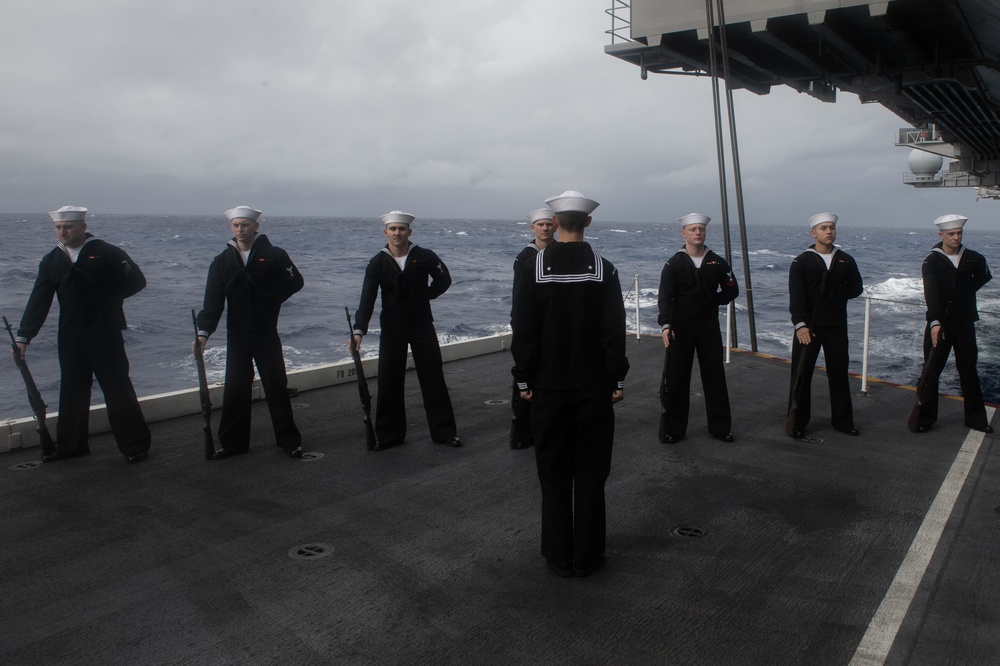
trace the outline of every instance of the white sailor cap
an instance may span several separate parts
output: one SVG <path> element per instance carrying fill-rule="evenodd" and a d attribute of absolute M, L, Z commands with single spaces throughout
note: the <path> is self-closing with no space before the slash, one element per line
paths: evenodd
<path fill-rule="evenodd" d="M 710 222 L 711 218 L 707 215 L 696 213 L 690 213 L 679 218 L 678 220 L 682 228 L 690 225 L 697 224 L 706 225 Z"/>
<path fill-rule="evenodd" d="M 531 211 L 526 215 L 530 223 L 533 223 L 540 220 L 551 220 L 553 216 L 553 212 L 551 208 L 546 207 Z"/>
<path fill-rule="evenodd" d="M 53 222 L 84 221 L 88 210 L 87 208 L 74 206 L 63 206 L 55 211 L 48 212 Z"/>
<path fill-rule="evenodd" d="M 947 214 L 936 219 L 934 223 L 940 231 L 959 229 L 963 228 L 968 219 L 967 217 L 955 214 Z"/>
<path fill-rule="evenodd" d="M 257 221 L 263 212 L 246 206 L 238 206 L 226 211 L 224 215 L 230 221 L 236 218 L 243 218 Z"/>
<path fill-rule="evenodd" d="M 825 223 L 831 223 L 836 224 L 839 218 L 836 214 L 830 213 L 819 213 L 809 218 L 808 221 L 811 229 L 820 224 Z"/>
<path fill-rule="evenodd" d="M 544 201 L 554 213 L 575 212 L 583 213 L 589 215 L 599 206 L 599 203 L 586 197 L 578 191 L 568 190 L 557 196 L 551 197 Z"/>
<path fill-rule="evenodd" d="M 402 224 L 411 225 L 416 216 L 398 210 L 394 210 L 381 216 L 381 219 L 384 225 L 395 224 Z"/>

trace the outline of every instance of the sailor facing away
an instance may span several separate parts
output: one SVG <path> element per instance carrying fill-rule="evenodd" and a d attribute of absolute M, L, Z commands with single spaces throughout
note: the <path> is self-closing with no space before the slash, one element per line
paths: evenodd
<path fill-rule="evenodd" d="M 667 261 L 661 272 L 658 301 L 659 311 L 658 322 L 661 327 L 664 346 L 670 350 L 664 443 L 675 443 L 686 435 L 689 411 L 691 375 L 694 357 L 697 352 L 705 401 L 709 435 L 726 442 L 735 441 L 731 431 L 732 420 L 723 360 L 723 346 L 719 320 L 719 307 L 731 302 L 739 295 L 739 287 L 727 262 L 704 245 L 710 217 L 693 212 L 678 219 L 685 245 Z"/>
<path fill-rule="evenodd" d="M 536 256 L 538 252 L 549 246 L 554 240 L 555 225 L 551 209 L 545 207 L 531 211 L 527 215 L 533 235 L 532 241 L 516 257 L 513 264 L 513 280 L 511 322 L 513 327 L 513 307 L 516 302 L 521 271 L 525 263 Z M 530 409 L 531 403 L 520 399 L 520 392 L 514 380 L 512 395 L 515 413 L 515 431 L 510 447 L 516 449 L 524 449 L 533 445 L 531 430 Z"/>
<path fill-rule="evenodd" d="M 797 406 L 792 436 L 797 439 L 803 437 L 811 415 L 811 381 L 821 346 L 824 353 L 831 403 L 831 424 L 837 430 L 856 437 L 860 433 L 855 426 L 848 374 L 849 360 L 849 345 L 847 327 L 847 301 L 862 294 L 863 282 L 855 260 L 849 254 L 834 246 L 838 216 L 831 213 L 819 213 L 809 219 L 814 244 L 793 260 L 789 272 L 789 308 L 794 328 L 789 405 L 790 413 L 794 402 Z M 796 396 L 797 385 L 801 387 Z"/>
<path fill-rule="evenodd" d="M 965 216 L 950 214 L 939 217 L 935 221 L 941 241 L 934 246 L 922 264 L 923 287 L 927 309 L 923 348 L 925 363 L 929 362 L 925 390 L 925 400 L 921 403 L 916 432 L 927 432 L 937 420 L 939 377 L 953 348 L 964 404 L 964 426 L 991 434 L 994 430 L 988 423 L 977 369 L 978 351 L 975 324 L 978 320 L 977 291 L 993 278 L 984 257 L 963 245 L 963 228 L 967 220 Z"/>
<path fill-rule="evenodd" d="M 303 287 L 303 278 L 285 251 L 272 245 L 266 235 L 259 233 L 261 211 L 245 206 L 238 206 L 225 212 L 234 235 L 225 248 L 211 263 L 205 290 L 204 307 L 197 317 L 198 341 L 203 351 L 209 336 L 217 330 L 224 308 L 227 312 L 227 347 L 225 383 L 219 430 L 220 449 L 211 459 L 217 460 L 248 452 L 250 447 L 253 368 L 256 364 L 267 401 L 277 446 L 294 459 L 302 456 L 301 435 L 294 422 L 290 398 L 287 391 L 287 376 L 277 325 L 281 305 Z"/>
<path fill-rule="evenodd" d="M 514 362 L 512 372 L 524 400 L 531 402 L 532 429 L 542 498 L 542 528 L 541 551 L 548 567 L 561 577 L 586 576 L 605 564 L 606 534 L 605 485 L 610 472 L 615 420 L 613 404 L 624 398 L 624 379 L 629 367 L 625 352 L 625 313 L 617 270 L 584 241 L 584 231 L 591 223 L 590 214 L 599 204 L 572 190 L 545 201 L 553 211 L 559 239 L 525 262 L 516 296 L 511 350 Z"/>
<path fill-rule="evenodd" d="M 435 253 L 410 242 L 414 216 L 400 211 L 393 211 L 382 216 L 383 232 L 388 242 L 368 263 L 350 344 L 360 351 L 362 336 L 367 334 L 377 295 L 381 289 L 381 326 L 375 426 L 377 444 L 373 450 L 383 450 L 403 443 L 407 428 L 404 397 L 407 346 L 412 352 L 432 441 L 454 447 L 462 446 L 443 372 L 443 362 L 429 302 L 444 293 L 451 286 L 451 276 L 446 266 Z"/>
<path fill-rule="evenodd" d="M 65 206 L 49 214 L 54 223 L 59 244 L 41 260 L 37 277 L 17 331 L 16 343 L 23 358 L 29 341 L 36 336 L 47 316 L 54 296 L 59 300 L 58 353 L 61 373 L 56 451 L 43 457 L 43 462 L 51 462 L 89 454 L 89 416 L 92 384 L 95 377 L 100 385 L 107 405 L 107 415 L 118 447 L 130 464 L 144 459 L 150 446 L 150 434 L 129 376 L 129 364 L 121 331 L 127 327 L 122 302 L 146 287 L 146 281 L 140 269 L 123 250 L 95 237 L 87 231 L 85 207 Z"/>

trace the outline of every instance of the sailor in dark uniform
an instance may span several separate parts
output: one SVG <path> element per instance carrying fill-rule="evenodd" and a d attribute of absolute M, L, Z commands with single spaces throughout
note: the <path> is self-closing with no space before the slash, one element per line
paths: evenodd
<path fill-rule="evenodd" d="M 624 380 L 629 366 L 625 353 L 625 313 L 617 269 L 584 242 L 584 232 L 598 203 L 573 190 L 545 201 L 554 212 L 560 242 L 554 242 L 524 264 L 514 309 L 512 352 L 514 363 L 512 373 L 520 388 L 522 399 L 531 401 L 532 428 L 542 499 L 542 531 L 541 552 L 548 567 L 561 577 L 585 576 L 604 565 L 606 541 L 605 485 L 610 472 L 615 420 L 613 404 L 624 398 Z"/>
<path fill-rule="evenodd" d="M 532 211 L 527 215 L 534 238 L 516 257 L 513 264 L 514 275 L 513 280 L 511 322 L 513 326 L 513 306 L 516 301 L 516 296 L 523 266 L 529 259 L 533 259 L 538 252 L 544 249 L 554 240 L 555 224 L 552 219 L 553 214 L 550 208 L 546 207 Z M 515 381 L 513 388 L 513 398 L 515 406 L 515 435 L 511 442 L 511 447 L 517 449 L 527 448 L 533 445 L 531 430 L 530 411 L 531 402 L 520 400 L 519 396 L 520 392 Z"/>
<path fill-rule="evenodd" d="M 454 447 L 462 446 L 443 372 L 443 362 L 429 302 L 444 293 L 451 286 L 451 277 L 446 266 L 435 253 L 410 242 L 414 216 L 400 211 L 393 211 L 382 216 L 383 232 L 388 241 L 387 245 L 368 262 L 351 342 L 360 351 L 361 337 L 367 333 L 379 290 L 382 294 L 381 303 L 378 380 L 375 426 L 377 442 L 374 450 L 383 450 L 403 443 L 407 428 L 404 397 L 407 346 L 412 352 L 432 441 Z"/>
<path fill-rule="evenodd" d="M 238 206 L 225 212 L 234 235 L 223 252 L 214 258 L 209 270 L 203 308 L 197 317 L 198 342 L 204 350 L 208 338 L 218 327 L 224 308 L 227 312 L 227 349 L 225 382 L 219 430 L 220 449 L 211 459 L 217 460 L 248 452 L 250 444 L 253 367 L 255 362 L 267 401 L 277 446 L 294 459 L 302 456 L 301 435 L 294 422 L 290 398 L 287 391 L 287 377 L 277 325 L 281 305 L 303 287 L 303 278 L 285 251 L 272 245 L 266 235 L 259 233 L 261 211 L 244 206 Z"/>
<path fill-rule="evenodd" d="M 798 377 L 801 388 L 798 395 L 796 416 L 792 436 L 797 439 L 802 438 L 811 416 L 811 381 L 821 346 L 824 353 L 831 403 L 831 424 L 837 430 L 856 437 L 860 433 L 855 426 L 848 374 L 849 362 L 849 344 L 847 330 L 847 301 L 862 294 L 863 282 L 855 260 L 849 254 L 834 246 L 838 216 L 831 213 L 821 213 L 809 218 L 811 233 L 816 242 L 806 251 L 794 259 L 789 269 L 789 308 L 794 328 L 789 405 L 790 412 Z"/>
<path fill-rule="evenodd" d="M 927 309 L 923 348 L 925 361 L 932 358 L 932 364 L 928 368 L 925 389 L 925 399 L 920 406 L 917 432 L 927 432 L 937 420 L 939 379 L 950 352 L 953 348 L 964 404 L 964 426 L 992 434 L 993 429 L 988 422 L 977 369 L 978 352 L 975 323 L 979 318 L 977 306 L 977 291 L 993 278 L 983 255 L 964 247 L 962 243 L 966 217 L 952 214 L 935 219 L 941 241 L 934 246 L 922 265 L 923 286 Z"/>
<path fill-rule="evenodd" d="M 108 419 L 118 447 L 130 464 L 144 459 L 150 446 L 150 435 L 129 376 L 129 364 L 121 331 L 126 328 L 122 301 L 146 287 L 146 281 L 140 269 L 123 250 L 89 234 L 85 220 L 87 208 L 65 206 L 49 214 L 54 223 L 59 245 L 41 260 L 38 275 L 22 317 L 16 339 L 22 358 L 31 339 L 36 336 L 47 316 L 54 296 L 59 300 L 58 352 L 61 372 L 56 451 L 43 457 L 43 462 L 51 462 L 89 454 L 89 417 L 92 383 L 96 376 L 106 402 Z"/>
<path fill-rule="evenodd" d="M 726 442 L 732 442 L 730 405 L 723 361 L 723 345 L 719 322 L 719 308 L 733 301 L 739 294 L 738 285 L 727 262 L 705 246 L 706 229 L 710 219 L 707 215 L 692 213 L 679 218 L 681 233 L 685 240 L 684 248 L 669 259 L 662 269 L 658 298 L 659 318 L 663 341 L 671 356 L 668 373 L 665 443 L 675 443 L 685 436 L 688 423 L 691 375 L 694 357 L 697 352 L 705 400 L 709 435 Z"/>

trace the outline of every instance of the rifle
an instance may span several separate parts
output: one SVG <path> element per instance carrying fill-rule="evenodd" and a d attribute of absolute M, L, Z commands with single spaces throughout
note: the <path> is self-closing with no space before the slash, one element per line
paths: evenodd
<path fill-rule="evenodd" d="M 933 347 L 926 360 L 916 386 L 916 403 L 912 410 L 907 422 L 907 426 L 910 431 L 914 433 L 918 432 L 920 412 L 926 401 L 926 385 L 931 373 L 931 369 L 938 361 L 941 349 L 945 347 L 944 342 L 944 328 L 942 326 L 939 332 L 939 340 L 937 346 Z"/>
<path fill-rule="evenodd" d="M 212 403 L 211 403 L 203 352 L 198 335 L 198 329 L 195 309 L 191 310 L 195 334 L 194 355 L 198 372 L 200 401 L 202 414 L 205 422 L 203 427 L 205 456 L 206 460 L 211 460 L 215 453 L 211 422 Z"/>
<path fill-rule="evenodd" d="M 22 376 L 28 396 L 29 404 L 38 425 L 37 429 L 43 456 L 54 454 L 55 446 L 46 425 L 46 405 L 34 381 L 30 371 L 12 332 L 12 326 L 4 315 L 3 322 L 11 340 L 14 362 Z"/>
<path fill-rule="evenodd" d="M 809 346 L 817 342 L 814 338 L 809 345 L 803 345 L 796 372 L 792 382 L 789 410 L 786 418 L 785 431 L 789 437 L 794 437 L 796 420 L 802 388 L 804 369 Z M 819 289 L 820 295 L 813 312 L 813 317 L 807 326 L 811 337 L 816 338 L 813 334 L 813 327 L 823 299 L 825 295 L 829 269 L 822 276 Z"/>
<path fill-rule="evenodd" d="M 371 397 L 359 351 L 354 342 L 353 325 L 348 307 L 345 306 L 345 312 L 348 320 L 351 344 L 350 345 L 356 373 L 360 400 L 363 407 L 366 444 L 368 450 L 376 450 L 378 445 L 371 418 Z"/>
<path fill-rule="evenodd" d="M 666 413 L 668 397 L 668 379 L 670 356 L 670 347 L 665 349 L 663 366 L 659 390 L 659 398 L 661 407 L 661 411 L 658 434 L 658 438 L 661 443 L 666 443 Z"/>
<path fill-rule="evenodd" d="M 790 437 L 794 437 L 795 430 L 795 425 L 799 404 L 799 400 L 802 390 L 803 377 L 809 345 L 803 345 L 795 375 L 792 384 L 790 404 L 785 424 L 785 432 Z M 809 333 L 812 335 L 812 328 Z"/>

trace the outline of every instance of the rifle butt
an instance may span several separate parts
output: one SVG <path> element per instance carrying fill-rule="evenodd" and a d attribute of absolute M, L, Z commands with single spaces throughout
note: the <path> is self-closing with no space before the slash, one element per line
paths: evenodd
<path fill-rule="evenodd" d="M 670 356 L 670 348 L 665 348 L 663 367 L 661 374 L 659 393 L 659 397 L 661 408 L 658 431 L 658 439 L 660 443 L 666 443 L 666 432 L 667 422 L 666 411 L 669 394 L 668 391 L 668 383 Z"/>
<path fill-rule="evenodd" d="M 55 453 L 55 445 L 44 421 L 44 416 L 41 422 L 40 420 L 37 430 L 41 447 L 42 455 L 50 455 Z"/>

